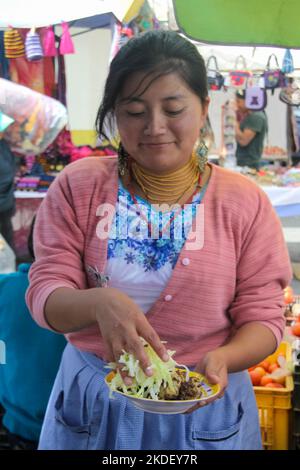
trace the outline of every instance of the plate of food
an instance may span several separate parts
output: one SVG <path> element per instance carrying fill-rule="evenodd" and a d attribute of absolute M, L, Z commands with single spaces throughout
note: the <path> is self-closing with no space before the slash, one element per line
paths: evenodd
<path fill-rule="evenodd" d="M 164 414 L 176 414 L 183 413 L 198 403 L 217 396 L 220 391 L 220 384 L 210 384 L 206 377 L 197 372 L 191 371 L 185 366 L 178 364 L 172 357 L 176 351 L 168 351 L 170 358 L 168 362 L 162 361 L 149 344 L 141 338 L 152 365 L 153 375 L 149 377 L 145 375 L 134 355 L 124 351 L 118 362 L 125 365 L 121 368 L 132 380 L 132 385 L 126 386 L 118 370 L 116 370 L 117 363 L 110 363 L 107 367 L 113 370 L 105 377 L 105 381 L 110 390 L 111 398 L 116 393 L 130 400 L 134 406 L 146 412 Z"/>

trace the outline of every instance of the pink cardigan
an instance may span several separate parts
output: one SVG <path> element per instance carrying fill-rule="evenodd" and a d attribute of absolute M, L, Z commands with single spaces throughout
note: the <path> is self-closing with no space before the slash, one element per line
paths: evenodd
<path fill-rule="evenodd" d="M 192 366 L 208 351 L 212 350 L 227 342 L 236 329 L 249 322 L 260 322 L 273 332 L 279 345 L 284 328 L 283 305 L 283 289 L 290 281 L 291 269 L 280 223 L 266 195 L 255 183 L 240 175 L 212 165 L 212 173 L 202 204 L 204 208 L 204 244 L 201 249 L 189 250 L 184 245 L 170 280 L 156 302 L 147 314 L 147 318 L 169 349 L 176 350 L 176 361 Z M 71 164 L 56 178 L 39 210 L 34 235 L 34 244 L 36 259 L 30 270 L 30 286 L 27 292 L 27 304 L 36 322 L 43 327 L 49 328 L 44 317 L 44 305 L 49 295 L 59 287 L 85 289 L 96 286 L 95 281 L 88 271 L 88 266 L 97 267 L 100 273 L 104 272 L 107 259 L 107 240 L 100 240 L 95 232 L 100 219 L 96 213 L 99 204 L 110 203 L 115 207 L 118 189 L 116 157 L 90 157 Z M 98 325 L 76 332 L 66 334 L 67 339 L 80 349 L 104 357 L 104 347 Z"/>

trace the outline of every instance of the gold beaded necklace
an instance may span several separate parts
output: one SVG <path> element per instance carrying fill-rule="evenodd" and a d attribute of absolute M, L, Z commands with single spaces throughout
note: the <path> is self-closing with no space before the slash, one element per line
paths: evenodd
<path fill-rule="evenodd" d="M 193 152 L 192 156 L 186 164 L 178 170 L 162 175 L 156 174 L 140 166 L 136 161 L 132 160 L 130 166 L 131 172 L 133 177 L 140 187 L 150 203 L 156 203 L 160 204 L 164 203 L 169 204 L 173 204 L 179 202 L 187 192 L 193 188 L 200 179 L 200 171 L 196 154 Z"/>

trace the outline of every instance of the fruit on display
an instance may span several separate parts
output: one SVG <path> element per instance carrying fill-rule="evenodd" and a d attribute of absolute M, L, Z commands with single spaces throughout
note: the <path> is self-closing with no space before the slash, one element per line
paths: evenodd
<path fill-rule="evenodd" d="M 264 386 L 267 388 L 282 388 L 280 389 L 284 388 L 284 385 L 277 383 L 269 383 Z"/>
<path fill-rule="evenodd" d="M 298 317 L 298 320 L 293 323 L 291 327 L 291 331 L 294 336 L 300 337 L 300 320 Z"/>
<path fill-rule="evenodd" d="M 284 289 L 284 300 L 286 305 L 290 304 L 294 302 L 294 295 L 292 287 L 288 286 L 285 288 Z"/>
<path fill-rule="evenodd" d="M 270 388 L 284 388 L 285 386 L 287 376 L 292 375 L 287 365 L 285 357 L 282 355 L 278 355 L 276 362 L 268 358 L 261 362 L 256 366 L 251 367 L 248 370 L 252 384 L 255 386 Z"/>

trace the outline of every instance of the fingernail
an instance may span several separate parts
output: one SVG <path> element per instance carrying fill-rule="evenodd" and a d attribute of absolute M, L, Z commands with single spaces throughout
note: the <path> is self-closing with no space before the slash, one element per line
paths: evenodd
<path fill-rule="evenodd" d="M 125 377 L 124 380 L 125 385 L 129 386 L 132 385 L 132 379 L 128 377 Z"/>
<path fill-rule="evenodd" d="M 153 370 L 152 366 L 148 366 L 145 371 L 146 373 L 146 375 L 151 376 L 153 375 Z"/>
<path fill-rule="evenodd" d="M 207 405 L 207 402 L 205 401 L 201 402 L 198 404 L 202 407 Z"/>
<path fill-rule="evenodd" d="M 168 362 L 170 358 L 168 354 L 166 352 L 162 357 L 163 361 L 167 362 L 167 360 Z"/>

